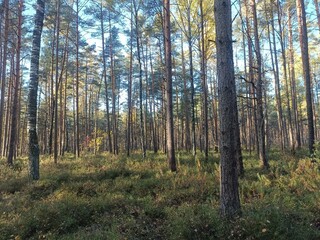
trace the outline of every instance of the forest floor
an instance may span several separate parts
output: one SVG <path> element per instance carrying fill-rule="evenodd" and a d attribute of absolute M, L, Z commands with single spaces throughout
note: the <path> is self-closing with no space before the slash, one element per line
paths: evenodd
<path fill-rule="evenodd" d="M 165 155 L 148 153 L 147 159 L 142 159 L 139 153 L 134 154 L 129 158 L 122 156 L 117 157 L 106 153 L 97 156 L 89 155 L 76 159 L 71 156 L 66 156 L 55 165 L 49 157 L 41 156 L 41 179 L 36 182 L 29 181 L 27 170 L 27 159 L 18 159 L 13 169 L 6 167 L 4 159 L 0 165 L 0 239 L 87 239 L 193 239 L 307 239 L 320 239 L 320 160 L 313 162 L 310 158 L 306 158 L 306 152 L 297 152 L 295 156 L 272 150 L 269 155 L 271 170 L 262 170 L 256 157 L 244 152 L 245 175 L 240 181 L 240 195 L 242 207 L 242 216 L 230 221 L 221 219 L 219 215 L 219 162 L 217 154 L 211 156 L 208 163 L 202 164 L 202 156 L 195 162 L 191 156 L 185 153 L 177 153 L 178 173 L 171 173 L 168 169 Z"/>

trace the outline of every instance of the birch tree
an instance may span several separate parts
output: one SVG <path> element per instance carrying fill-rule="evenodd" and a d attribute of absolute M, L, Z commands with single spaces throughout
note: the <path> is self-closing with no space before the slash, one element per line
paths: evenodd
<path fill-rule="evenodd" d="M 30 169 L 29 171 L 30 175 L 33 180 L 39 180 L 39 148 L 37 132 L 37 94 L 38 90 L 39 70 L 40 49 L 41 41 L 41 37 L 43 26 L 45 6 L 44 0 L 37 0 L 37 7 L 35 16 L 34 25 L 31 56 L 30 75 L 29 91 L 28 102 L 28 127 L 29 149 L 29 165 Z"/>

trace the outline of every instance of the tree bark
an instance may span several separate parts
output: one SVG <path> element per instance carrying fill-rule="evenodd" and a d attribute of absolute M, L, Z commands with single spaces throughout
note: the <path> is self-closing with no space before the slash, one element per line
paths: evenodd
<path fill-rule="evenodd" d="M 320 16 L 319 5 L 318 0 L 313 0 L 315 7 L 317 18 L 317 22 L 319 30 L 320 32 Z"/>
<path fill-rule="evenodd" d="M 13 91 L 14 91 L 13 100 L 11 119 L 11 134 L 9 146 L 9 151 L 7 160 L 7 164 L 10 166 L 14 165 L 13 164 L 13 157 L 15 156 L 17 148 L 17 132 L 18 112 L 19 100 L 20 78 L 21 78 L 20 71 L 20 62 L 21 42 L 22 22 L 23 0 L 19 0 L 18 15 L 18 26 L 17 35 L 16 56 L 16 68 L 14 88 Z"/>
<path fill-rule="evenodd" d="M 55 97 L 54 106 L 54 142 L 54 161 L 55 165 L 57 163 L 58 153 L 58 99 L 59 81 L 58 83 L 59 74 L 58 69 L 59 71 L 59 46 L 60 40 L 59 42 L 60 30 L 60 0 L 57 0 L 57 4 L 56 23 L 56 44 L 55 48 L 56 52 L 55 57 L 56 57 L 55 62 L 55 88 L 54 99 Z"/>
<path fill-rule="evenodd" d="M 218 90 L 219 102 L 220 139 L 220 150 L 221 154 L 220 158 L 221 164 L 220 200 L 220 207 L 222 216 L 229 218 L 233 218 L 240 213 L 240 202 L 238 188 L 238 178 L 237 169 L 235 129 L 237 122 L 236 105 L 234 102 L 236 98 L 234 70 L 233 57 L 232 38 L 231 1 L 229 0 L 219 0 L 214 2 L 214 13 L 216 25 L 216 37 L 217 59 Z"/>
<path fill-rule="evenodd" d="M 38 180 L 40 175 L 39 172 L 39 149 L 37 133 L 37 93 L 38 89 L 39 69 L 40 48 L 43 25 L 45 6 L 44 0 L 37 0 L 37 7 L 35 17 L 35 21 L 33 33 L 32 50 L 31 54 L 30 77 L 29 89 L 28 102 L 28 127 L 29 149 L 29 165 L 30 169 L 29 171 L 30 175 L 33 180 Z"/>
<path fill-rule="evenodd" d="M 296 2 L 298 22 L 299 30 L 299 34 L 301 53 L 303 69 L 303 74 L 305 85 L 305 91 L 307 108 L 308 130 L 308 145 L 310 154 L 313 154 L 314 150 L 315 137 L 314 136 L 314 126 L 313 113 L 312 104 L 311 83 L 311 79 L 309 59 L 308 40 L 306 17 L 304 1 L 302 0 L 297 0 Z"/>
<path fill-rule="evenodd" d="M 166 77 L 166 118 L 167 140 L 167 156 L 170 170 L 174 172 L 177 170 L 176 165 L 175 157 L 174 134 L 173 115 L 172 92 L 172 69 L 171 46 L 171 39 L 170 6 L 170 0 L 164 0 L 163 5 L 164 3 L 164 29 L 165 51 Z"/>
<path fill-rule="evenodd" d="M 79 39 L 80 35 L 79 30 L 79 0 L 77 0 L 76 3 L 76 87 L 75 91 L 76 93 L 76 113 L 75 118 L 76 116 L 75 136 L 75 154 L 77 158 L 80 157 L 80 128 L 79 105 L 79 80 L 80 82 L 79 75 L 79 70 L 80 66 L 79 57 Z"/>
<path fill-rule="evenodd" d="M 131 4 L 131 12 L 130 31 L 130 54 L 129 67 L 128 86 L 128 108 L 127 127 L 127 136 L 126 134 L 127 140 L 126 146 L 127 156 L 131 155 L 130 154 L 131 147 L 132 141 L 131 142 L 132 122 L 132 88 L 133 68 L 133 19 L 132 6 L 132 2 Z"/>
<path fill-rule="evenodd" d="M 111 128 L 110 124 L 109 107 L 109 99 L 108 86 L 106 65 L 105 46 L 104 26 L 104 20 L 103 15 L 104 17 L 103 10 L 102 2 L 101 0 L 100 11 L 100 18 L 101 35 L 102 47 L 103 71 L 103 76 L 105 87 L 106 107 L 107 128 L 108 142 L 108 150 L 111 154 L 112 152 L 112 147 Z"/>
<path fill-rule="evenodd" d="M 137 49 L 137 57 L 139 68 L 139 103 L 140 131 L 140 135 L 141 147 L 143 158 L 147 157 L 146 156 L 146 143 L 144 127 L 143 107 L 143 82 L 142 77 L 143 75 L 141 57 L 141 40 L 139 28 L 138 14 L 138 10 L 136 0 L 133 1 L 134 4 L 135 20 L 136 39 Z"/>
<path fill-rule="evenodd" d="M 261 57 L 260 44 L 258 30 L 258 24 L 257 17 L 256 4 L 255 0 L 252 0 L 252 10 L 253 16 L 254 32 L 255 46 L 256 52 L 255 50 L 256 56 L 257 66 L 257 76 L 256 87 L 257 109 L 257 130 L 259 150 L 259 158 L 262 163 L 264 168 L 269 168 L 269 167 L 268 161 L 266 156 L 265 135 L 265 126 L 264 122 L 263 103 L 263 90 L 262 69 L 261 71 L 262 65 L 262 61 Z"/>
<path fill-rule="evenodd" d="M 299 149 L 301 146 L 300 128 L 298 120 L 298 113 L 297 96 L 296 89 L 295 72 L 294 53 L 293 42 L 292 21 L 292 15 L 291 10 L 292 9 L 288 8 L 288 19 L 289 39 L 289 71 L 290 75 L 291 95 L 291 99 L 293 111 L 293 121 L 295 132 L 295 138 L 294 143 L 295 147 Z"/>
<path fill-rule="evenodd" d="M 295 151 L 295 147 L 293 139 L 294 137 L 294 132 L 292 122 L 292 114 L 290 102 L 290 95 L 288 79 L 287 62 L 286 56 L 285 37 L 287 32 L 284 32 L 282 16 L 283 16 L 283 12 L 280 1 L 278 0 L 277 1 L 278 17 L 279 33 L 281 50 L 282 58 L 282 64 L 284 76 L 285 86 L 286 99 L 287 107 L 288 120 L 289 130 L 289 143 L 291 147 L 291 151 L 293 152 Z"/>
<path fill-rule="evenodd" d="M 3 39 L 4 37 L 3 44 L 4 44 L 3 48 L 1 76 L 1 89 L 0 110 L 0 146 L 3 146 L 2 143 L 4 142 L 3 129 L 3 123 L 4 117 L 3 119 L 4 107 L 4 99 L 6 82 L 6 78 L 7 60 L 8 43 L 9 27 L 9 0 L 4 0 L 3 4 L 4 10 L 4 20 L 5 18 L 4 25 L 4 30 Z M 3 147 L 1 155 L 4 156 L 4 151 L 5 147 Z"/>
<path fill-rule="evenodd" d="M 274 76 L 274 85 L 276 105 L 277 115 L 278 132 L 280 137 L 279 138 L 281 149 L 282 150 L 284 150 L 285 145 L 284 144 L 284 128 L 283 119 L 282 102 L 280 88 L 281 90 L 280 83 L 279 71 L 278 56 L 276 46 L 275 28 L 274 21 L 273 8 L 269 9 L 266 9 L 266 16 L 270 19 L 271 23 L 271 30 L 270 28 L 270 24 L 268 24 L 268 35 L 271 60 L 271 63 Z M 268 11 L 271 11 L 270 15 L 268 15 Z M 272 40 L 271 37 L 271 31 L 272 33 Z"/>
<path fill-rule="evenodd" d="M 205 42 L 204 23 L 203 2 L 203 0 L 200 0 L 200 4 L 201 28 L 201 79 L 202 83 L 203 99 L 203 123 L 204 143 L 204 149 L 206 162 L 208 160 L 209 144 L 209 131 L 208 122 L 208 92 L 207 88 L 206 71 L 206 55 Z"/>

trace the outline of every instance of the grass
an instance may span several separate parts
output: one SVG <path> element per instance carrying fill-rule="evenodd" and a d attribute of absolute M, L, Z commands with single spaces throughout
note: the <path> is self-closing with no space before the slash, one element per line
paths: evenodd
<path fill-rule="evenodd" d="M 204 163 L 201 155 L 196 162 L 189 154 L 182 152 L 177 154 L 179 172 L 171 173 L 168 169 L 165 155 L 149 153 L 145 160 L 138 153 L 128 158 L 122 156 L 114 156 L 106 153 L 97 156 L 89 155 L 76 159 L 71 156 L 65 156 L 56 166 L 49 157 L 41 156 L 41 179 L 35 183 L 29 180 L 27 172 L 27 159 L 19 159 L 17 162 L 19 166 L 15 168 L 7 168 L 2 160 L 0 168 L 0 239 L 144 239 L 312 239 L 320 239 L 320 161 L 314 162 L 298 153 L 294 156 L 273 150 L 269 155 L 271 167 L 269 171 L 261 170 L 260 164 L 256 158 L 244 152 L 245 175 L 240 181 L 240 195 L 242 206 L 242 216 L 232 221 L 221 219 L 219 215 L 219 166 L 217 156 L 210 156 L 209 163 Z"/>

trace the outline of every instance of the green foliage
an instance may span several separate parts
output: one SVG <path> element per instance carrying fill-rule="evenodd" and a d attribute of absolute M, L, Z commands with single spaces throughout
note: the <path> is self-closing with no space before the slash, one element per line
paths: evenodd
<path fill-rule="evenodd" d="M 311 158 L 315 161 L 315 159 L 320 160 L 320 142 L 315 142 L 314 145 L 314 151 L 312 155 L 311 154 Z"/>
<path fill-rule="evenodd" d="M 78 159 L 68 155 L 55 165 L 49 157 L 43 157 L 41 164 L 42 173 L 40 181 L 34 182 L 28 180 L 26 159 L 21 159 L 21 170 L 9 168 L 3 164 L 0 174 L 1 181 L 0 186 L 0 239 L 175 239 L 320 239 L 320 205 L 320 195 L 319 191 L 320 181 L 318 163 L 311 162 L 309 158 L 302 158 L 303 154 L 299 152 L 294 156 L 274 151 L 270 153 L 270 170 L 261 170 L 256 157 L 243 154 L 246 172 L 244 177 L 240 179 L 240 194 L 242 205 L 242 216 L 232 221 L 221 219 L 219 213 L 219 180 L 220 170 L 217 156 L 211 157 L 206 164 L 199 155 L 200 168 L 189 153 L 179 152 L 179 171 L 175 173 L 169 172 L 165 155 L 148 153 L 148 158 L 142 159 L 139 153 L 129 158 L 109 154 L 91 155 Z"/>
<path fill-rule="evenodd" d="M 180 206 L 175 210 L 173 209 L 167 209 L 171 211 L 168 215 L 169 215 L 169 233 L 170 239 L 188 239 L 192 240 L 199 239 L 218 239 L 223 236 L 221 236 L 221 231 L 223 227 L 221 223 L 222 222 L 217 211 L 209 205 L 192 205 L 184 204 Z"/>

